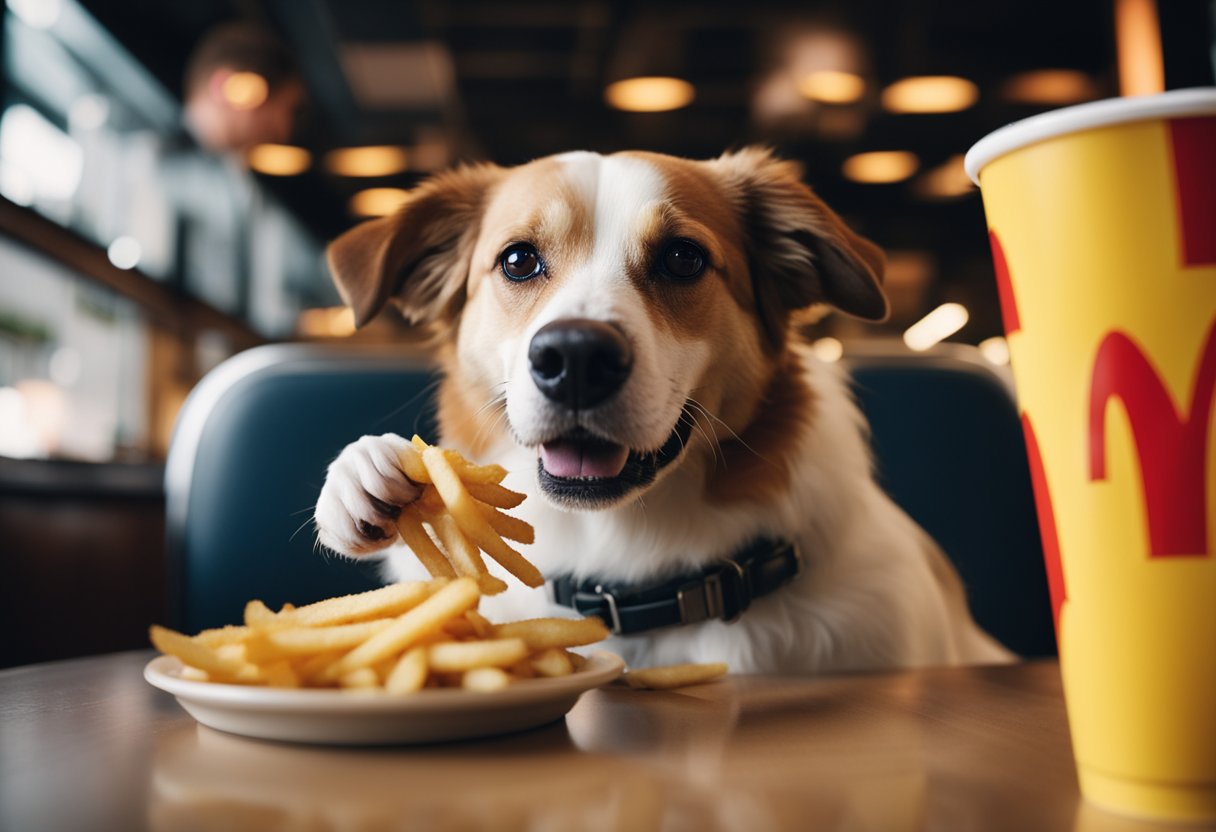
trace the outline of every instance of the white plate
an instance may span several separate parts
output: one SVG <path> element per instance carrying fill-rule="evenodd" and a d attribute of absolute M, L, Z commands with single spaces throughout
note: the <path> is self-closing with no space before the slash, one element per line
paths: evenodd
<path fill-rule="evenodd" d="M 376 691 L 288 689 L 213 683 L 181 679 L 182 662 L 171 656 L 158 656 L 145 667 L 144 676 L 150 684 L 175 696 L 184 709 L 202 724 L 223 731 L 258 738 L 298 742 L 363 745 L 435 742 L 484 737 L 537 727 L 559 719 L 569 711 L 583 692 L 615 680 L 624 670 L 624 661 L 614 653 L 598 652 L 592 655 L 582 669 L 568 676 L 527 680 L 500 691 L 484 693 L 450 689 L 427 689 L 400 697 Z"/>

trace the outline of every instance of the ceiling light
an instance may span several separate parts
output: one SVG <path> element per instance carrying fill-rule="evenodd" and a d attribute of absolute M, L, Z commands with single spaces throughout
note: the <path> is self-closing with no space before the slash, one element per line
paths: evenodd
<path fill-rule="evenodd" d="M 408 154 L 405 148 L 396 146 L 366 146 L 337 149 L 327 154 L 325 158 L 325 166 L 333 174 L 352 177 L 378 177 L 395 175 L 408 169 Z"/>
<path fill-rule="evenodd" d="M 371 188 L 356 193 L 351 199 L 348 206 L 353 215 L 366 217 L 383 216 L 394 213 L 402 204 L 409 194 L 406 190 L 398 188 Z"/>
<path fill-rule="evenodd" d="M 270 144 L 261 144 L 250 149 L 247 159 L 251 169 L 263 174 L 277 176 L 291 176 L 300 174 L 307 170 L 311 163 L 311 154 L 305 149 L 288 145 Z"/>
<path fill-rule="evenodd" d="M 844 175 L 853 181 L 865 183 L 893 183 L 908 179 L 917 169 L 920 163 L 914 153 L 906 151 L 874 151 L 855 155 L 845 160 L 842 169 Z"/>
<path fill-rule="evenodd" d="M 1001 336 L 996 336 L 984 340 L 979 343 L 978 347 L 983 357 L 991 363 L 998 366 L 1003 366 L 1009 364 L 1010 356 L 1007 340 Z"/>
<path fill-rule="evenodd" d="M 969 319 L 969 315 L 965 307 L 957 303 L 947 303 L 938 307 L 907 329 L 904 335 L 905 344 L 914 351 L 923 351 L 928 349 L 961 329 Z"/>
<path fill-rule="evenodd" d="M 798 81 L 798 89 L 801 95 L 808 99 L 825 103 L 844 104 L 856 102 L 865 94 L 865 82 L 861 77 L 852 73 L 833 70 L 820 70 L 804 76 Z"/>
<path fill-rule="evenodd" d="M 889 111 L 899 113 L 940 113 L 960 111 L 973 105 L 978 98 L 978 88 L 970 81 L 956 76 L 920 76 L 903 79 L 887 87 L 882 94 L 882 104 Z"/>
<path fill-rule="evenodd" d="M 235 109 L 245 111 L 256 109 L 267 100 L 269 93 L 269 87 L 265 78 L 255 72 L 241 71 L 232 73 L 225 78 L 221 86 L 221 94 L 226 102 Z"/>
<path fill-rule="evenodd" d="M 1059 106 L 1081 102 L 1097 98 L 1099 94 L 1096 84 L 1088 75 L 1078 70 L 1058 69 L 1041 69 L 1017 74 L 1008 80 L 1001 91 L 1006 99 L 1019 103 Z"/>
<path fill-rule="evenodd" d="M 605 91 L 605 99 L 609 105 L 617 109 L 634 112 L 655 112 L 675 110 L 689 105 L 695 97 L 695 88 L 689 83 L 681 79 L 670 77 L 651 76 L 626 79 L 610 84 Z"/>
<path fill-rule="evenodd" d="M 941 165 L 926 172 L 915 182 L 915 189 L 918 196 L 928 199 L 949 199 L 967 195 L 976 189 L 967 174 L 964 165 L 964 156 L 958 153 Z"/>

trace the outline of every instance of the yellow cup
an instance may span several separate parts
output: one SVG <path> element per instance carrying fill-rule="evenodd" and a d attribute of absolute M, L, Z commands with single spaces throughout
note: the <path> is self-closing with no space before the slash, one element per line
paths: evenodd
<path fill-rule="evenodd" d="M 1082 793 L 1093 804 L 1127 814 L 1175 820 L 1216 820 L 1216 421 L 1212 418 L 1216 388 L 1216 88 L 1096 102 L 1042 114 L 998 130 L 977 143 L 967 155 L 967 171 L 981 186 L 1045 550 L 1071 732 Z"/>

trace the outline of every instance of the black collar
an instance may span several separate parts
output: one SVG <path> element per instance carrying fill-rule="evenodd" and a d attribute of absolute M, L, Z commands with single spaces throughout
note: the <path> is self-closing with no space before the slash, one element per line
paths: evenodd
<path fill-rule="evenodd" d="M 734 620 L 747 609 L 752 599 L 766 595 L 792 581 L 801 572 L 801 559 L 797 545 L 793 542 L 761 539 L 751 543 L 731 557 L 722 559 L 696 574 L 659 582 L 643 584 L 611 584 L 593 579 L 576 580 L 568 575 L 551 580 L 554 599 L 558 604 L 571 607 L 585 616 L 599 616 L 618 636 L 679 624 L 691 624 L 711 619 Z"/>

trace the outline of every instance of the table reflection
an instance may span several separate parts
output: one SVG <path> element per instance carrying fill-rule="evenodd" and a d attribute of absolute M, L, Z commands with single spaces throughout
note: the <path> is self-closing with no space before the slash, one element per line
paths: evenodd
<path fill-rule="evenodd" d="M 892 832 L 924 828 L 927 786 L 920 729 L 914 720 L 894 714 L 867 713 L 797 691 L 782 692 L 738 680 L 679 692 L 638 692 L 616 687 L 587 693 L 565 720 L 531 732 L 473 742 L 381 749 L 328 748 L 249 740 L 189 724 L 159 736 L 154 754 L 149 793 L 148 823 L 155 830 L 384 830 L 388 829 L 597 830 L 841 829 Z"/>

